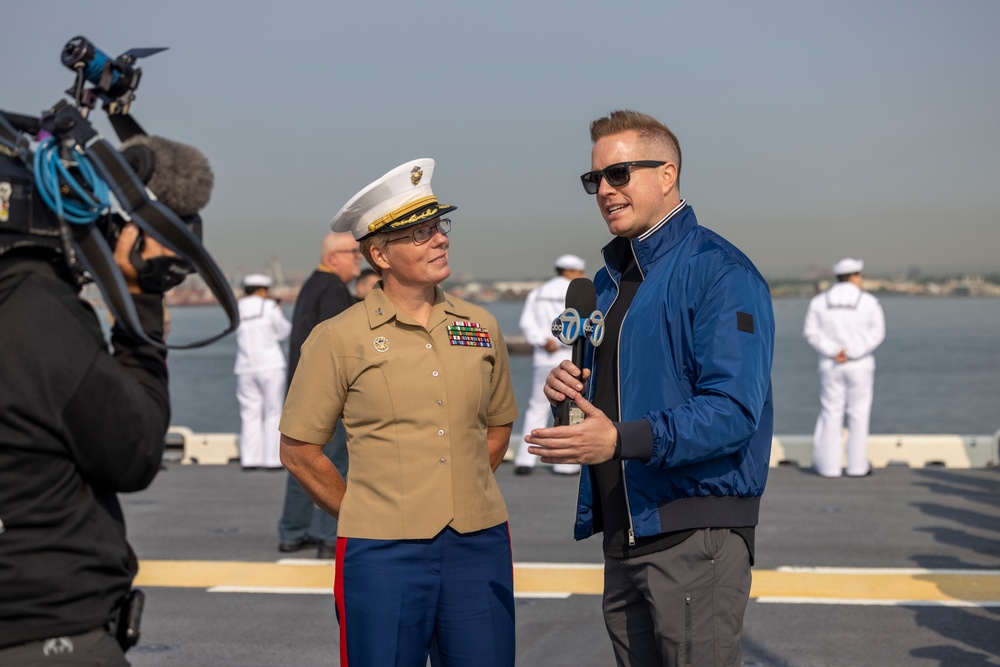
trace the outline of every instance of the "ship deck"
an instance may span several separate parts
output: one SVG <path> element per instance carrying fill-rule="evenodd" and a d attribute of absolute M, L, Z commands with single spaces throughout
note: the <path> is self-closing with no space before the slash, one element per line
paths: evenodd
<path fill-rule="evenodd" d="M 886 467 L 865 478 L 822 479 L 792 464 L 771 469 L 757 533 L 757 560 L 744 631 L 744 666 L 777 667 L 919 665 L 957 667 L 1000 664 L 1000 469 L 970 469 Z M 131 542 L 142 562 L 137 582 L 147 593 L 141 643 L 127 654 L 135 667 L 172 666 L 339 665 L 338 635 L 332 592 L 334 564 L 304 552 L 285 560 L 275 547 L 286 473 L 242 472 L 238 465 L 187 465 L 169 462 L 148 490 L 122 497 Z M 585 667 L 615 664 L 600 612 L 601 552 L 599 537 L 575 543 L 571 536 L 577 478 L 558 477 L 541 465 L 531 476 L 515 476 L 508 462 L 497 473 L 509 508 L 515 567 L 518 666 Z"/>

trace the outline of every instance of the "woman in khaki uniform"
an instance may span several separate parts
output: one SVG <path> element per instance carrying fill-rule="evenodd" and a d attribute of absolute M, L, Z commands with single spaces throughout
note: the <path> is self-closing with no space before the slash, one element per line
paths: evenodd
<path fill-rule="evenodd" d="M 517 412 L 506 347 L 495 318 L 485 309 L 447 295 L 437 286 L 451 275 L 448 263 L 450 220 L 440 216 L 456 209 L 439 203 L 429 187 L 435 161 L 421 158 L 394 169 L 354 196 L 331 221 L 334 231 L 351 231 L 382 280 L 362 302 L 316 327 L 303 346 L 301 360 L 290 387 L 280 424 L 282 461 L 318 505 L 339 519 L 335 592 L 340 631 L 341 665 L 425 665 L 431 645 L 436 647 L 442 665 L 514 665 L 514 625 L 512 562 L 506 508 L 493 473 L 503 459 Z M 351 477 L 348 485 L 322 453 L 340 417 L 347 431 Z"/>

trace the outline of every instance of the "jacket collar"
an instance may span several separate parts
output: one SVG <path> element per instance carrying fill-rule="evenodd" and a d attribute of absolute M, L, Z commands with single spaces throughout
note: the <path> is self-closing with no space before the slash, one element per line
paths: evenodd
<path fill-rule="evenodd" d="M 367 313 L 370 326 L 373 330 L 394 319 L 402 323 L 415 326 L 421 326 L 405 313 L 399 312 L 396 306 L 388 297 L 380 287 L 376 286 L 369 293 L 363 301 Z M 461 320 L 466 320 L 472 315 L 465 303 L 454 299 L 445 293 L 440 287 L 435 286 L 435 302 L 426 328 L 429 332 L 450 318 L 457 318 Z"/>
<path fill-rule="evenodd" d="M 678 205 L 652 228 L 634 239 L 616 237 L 602 249 L 607 267 L 616 282 L 634 256 L 643 275 L 647 274 L 650 266 L 680 243 L 681 239 L 692 229 L 698 225 L 693 209 L 682 199 Z"/>
<path fill-rule="evenodd" d="M 42 254 L 10 252 L 0 256 L 0 275 L 20 273 L 31 273 L 64 281 L 70 284 L 71 280 L 65 271 L 61 257 L 56 255 L 46 256 Z"/>

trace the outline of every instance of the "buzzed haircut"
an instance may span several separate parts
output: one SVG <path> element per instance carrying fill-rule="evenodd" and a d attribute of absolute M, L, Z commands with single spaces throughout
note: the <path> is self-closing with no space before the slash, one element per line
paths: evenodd
<path fill-rule="evenodd" d="M 670 154 L 677 167 L 677 178 L 679 183 L 681 170 L 682 154 L 677 138 L 667 126 L 651 116 L 632 110 L 614 110 L 609 115 L 593 121 L 590 125 L 590 131 L 592 142 L 596 143 L 600 138 L 629 131 L 637 132 L 641 140 L 649 144 L 665 148 Z"/>

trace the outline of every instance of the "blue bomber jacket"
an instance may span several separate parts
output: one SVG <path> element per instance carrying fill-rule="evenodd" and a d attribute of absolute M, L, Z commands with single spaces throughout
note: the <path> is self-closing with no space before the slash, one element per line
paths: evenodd
<path fill-rule="evenodd" d="M 622 273 L 633 257 L 644 278 L 622 322 L 617 356 L 619 408 L 625 490 L 630 517 L 630 539 L 690 528 L 755 526 L 768 471 L 773 425 L 773 411 L 770 375 L 773 355 L 774 319 L 768 285 L 749 259 L 728 241 L 698 224 L 693 210 L 684 201 L 650 231 L 632 239 L 616 238 L 603 249 L 605 264 L 595 277 L 598 310 L 606 314 L 617 297 Z M 603 529 L 595 521 L 595 493 L 588 466 L 581 473 L 575 538 L 581 540 Z M 587 343 L 584 365 L 595 372 L 596 356 L 604 351 Z M 592 392 L 595 374 L 587 384 Z"/>

